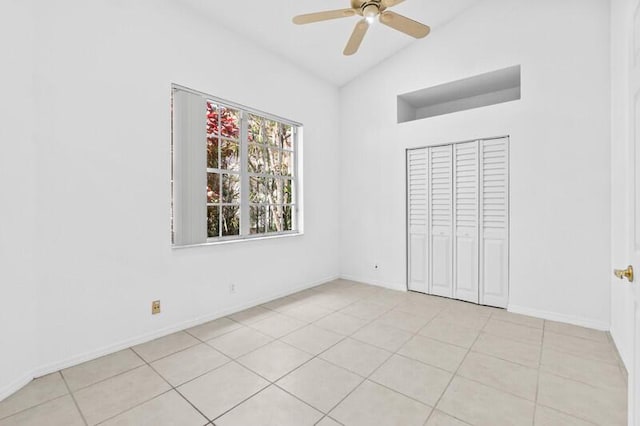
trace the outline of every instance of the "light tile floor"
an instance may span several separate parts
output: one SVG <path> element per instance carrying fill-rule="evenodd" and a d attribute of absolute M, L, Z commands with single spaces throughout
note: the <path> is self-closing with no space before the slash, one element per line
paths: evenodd
<path fill-rule="evenodd" d="M 76 425 L 282 426 L 331 425 L 401 426 L 520 425 L 551 426 L 600 424 L 609 426 L 626 425 L 626 376 L 608 333 L 514 314 L 501 310 L 414 293 L 398 292 L 342 280 L 338 280 L 71 368 L 37 379 L 0 404 L 0 426 L 17 425 L 71 426 Z"/>

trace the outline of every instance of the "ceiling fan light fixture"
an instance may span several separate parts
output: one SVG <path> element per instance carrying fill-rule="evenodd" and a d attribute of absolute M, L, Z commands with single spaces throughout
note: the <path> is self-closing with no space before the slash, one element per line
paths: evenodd
<path fill-rule="evenodd" d="M 407 17 L 400 15 L 388 9 L 404 2 L 406 0 L 350 0 L 351 8 L 324 11 L 320 12 L 298 15 L 293 18 L 293 23 L 299 25 L 350 17 L 358 15 L 363 18 L 358 21 L 346 46 L 343 52 L 344 56 L 350 56 L 356 54 L 370 26 L 378 20 L 382 24 L 417 39 L 426 37 L 430 31 L 430 27 Z"/>
<path fill-rule="evenodd" d="M 375 22 L 376 16 L 377 18 L 380 14 L 380 9 L 378 5 L 374 3 L 370 3 L 365 6 L 362 10 L 363 15 L 369 24 Z"/>

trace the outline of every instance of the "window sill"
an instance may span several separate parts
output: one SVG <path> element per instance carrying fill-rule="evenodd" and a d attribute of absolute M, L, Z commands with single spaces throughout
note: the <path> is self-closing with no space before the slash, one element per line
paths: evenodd
<path fill-rule="evenodd" d="M 303 236 L 305 232 L 291 232 L 289 233 L 285 233 L 272 235 L 268 235 L 257 237 L 251 237 L 235 238 L 223 240 L 213 240 L 203 243 L 199 244 L 181 245 L 172 245 L 171 248 L 174 249 L 184 249 L 198 247 L 203 247 L 225 245 L 249 242 L 271 240 Z"/>

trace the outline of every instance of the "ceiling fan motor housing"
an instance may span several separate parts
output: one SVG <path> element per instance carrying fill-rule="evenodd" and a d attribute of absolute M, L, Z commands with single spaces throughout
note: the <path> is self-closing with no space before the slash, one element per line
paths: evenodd
<path fill-rule="evenodd" d="M 386 8 L 382 3 L 382 0 L 351 0 L 351 4 L 353 9 L 357 10 L 359 15 L 367 17 L 366 16 L 365 10 L 370 7 L 374 8 L 377 12 L 375 15 L 382 13 Z"/>

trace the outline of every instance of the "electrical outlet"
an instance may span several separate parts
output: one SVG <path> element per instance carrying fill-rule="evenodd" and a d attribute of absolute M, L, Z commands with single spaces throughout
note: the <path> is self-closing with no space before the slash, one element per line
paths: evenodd
<path fill-rule="evenodd" d="M 229 290 L 230 294 L 235 294 L 236 292 L 236 285 L 233 283 L 232 282 L 229 286 Z"/>
<path fill-rule="evenodd" d="M 161 307 L 160 300 L 157 300 L 152 302 L 152 308 L 151 310 L 153 315 L 159 314 L 161 311 Z"/>

